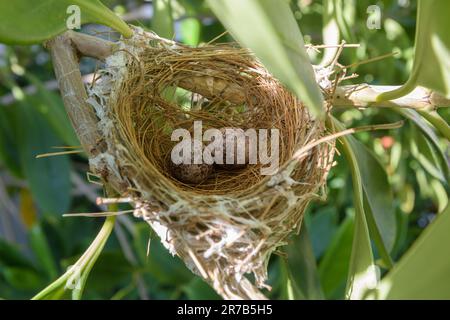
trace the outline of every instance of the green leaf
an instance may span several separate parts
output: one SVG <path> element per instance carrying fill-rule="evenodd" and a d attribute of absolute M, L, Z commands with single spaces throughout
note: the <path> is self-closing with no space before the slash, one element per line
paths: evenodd
<path fill-rule="evenodd" d="M 412 121 L 422 132 L 428 140 L 432 145 L 436 155 L 439 159 L 440 164 L 441 162 L 443 172 L 445 177 L 447 177 L 447 180 L 450 179 L 450 175 L 449 168 L 447 164 L 447 158 L 443 152 L 440 146 L 439 139 L 436 134 L 434 130 L 420 115 L 417 111 L 409 109 L 401 108 L 394 108 L 393 110 Z"/>
<path fill-rule="evenodd" d="M 450 141 L 450 125 L 439 115 L 437 111 L 423 110 L 418 110 L 417 112 L 424 118 L 433 125 L 440 134 L 448 140 Z"/>
<path fill-rule="evenodd" d="M 147 271 L 160 281 L 161 283 L 174 285 L 176 286 L 180 286 L 190 282 L 193 276 L 192 274 L 181 261 L 178 257 L 171 256 L 167 249 L 162 245 L 159 238 L 157 238 L 152 240 L 147 265 L 145 266 Z"/>
<path fill-rule="evenodd" d="M 450 279 L 450 260 L 447 253 L 450 240 L 450 205 L 442 213 L 437 216 L 431 224 L 420 236 L 393 269 L 383 279 L 376 289 L 367 297 L 378 299 L 450 299 L 450 291 L 449 287 Z"/>
<path fill-rule="evenodd" d="M 197 46 L 198 45 L 200 40 L 201 28 L 202 26 L 200 21 L 196 18 L 185 18 L 181 23 L 181 35 L 182 39 L 185 44 L 193 46 Z"/>
<path fill-rule="evenodd" d="M 415 42 L 415 55 L 413 69 L 408 81 L 399 89 L 379 95 L 377 100 L 382 101 L 395 99 L 405 95 L 412 91 L 417 86 L 422 86 L 437 91 L 450 99 L 450 38 L 448 34 L 450 27 L 450 20 L 447 15 L 450 11 L 450 2 L 447 0 L 419 0 L 418 5 L 417 24 Z"/>
<path fill-rule="evenodd" d="M 25 268 L 13 267 L 15 268 L 5 268 L 3 274 L 6 280 L 12 287 L 23 290 L 31 290 L 35 289 L 41 285 L 42 285 L 42 277 L 35 271 L 31 269 Z"/>
<path fill-rule="evenodd" d="M 276 281 L 279 296 L 284 300 L 305 300 L 306 298 L 304 294 L 295 281 L 292 275 L 286 260 L 284 259 L 279 259 L 277 279 L 277 283 Z"/>
<path fill-rule="evenodd" d="M 217 294 L 208 284 L 198 277 L 194 277 L 190 283 L 184 286 L 183 285 L 183 290 L 189 300 L 220 300 L 221 298 Z"/>
<path fill-rule="evenodd" d="M 193 275 L 181 261 L 178 257 L 173 257 L 162 244 L 158 236 L 154 235 L 146 222 L 135 225 L 133 245 L 136 252 L 141 263 L 147 272 L 164 284 L 179 286 L 187 284 L 192 280 Z M 147 254 L 147 245 L 152 233 L 148 257 Z"/>
<path fill-rule="evenodd" d="M 342 299 L 346 279 L 347 279 L 351 254 L 351 249 L 354 230 L 354 221 L 353 217 L 347 217 L 340 225 L 321 261 L 319 265 L 319 272 L 320 280 L 325 295 L 327 299 Z"/>
<path fill-rule="evenodd" d="M 348 137 L 343 137 L 339 139 L 342 144 L 342 148 L 348 164 L 351 170 L 353 186 L 353 199 L 355 210 L 355 225 L 353 242 L 352 247 L 352 252 L 350 260 L 349 275 L 347 280 L 346 295 L 346 299 L 362 299 L 368 290 L 376 286 L 378 280 L 372 250 L 368 225 L 364 208 L 364 193 L 361 174 L 361 170 L 358 163 L 357 156 L 354 151 Z"/>
<path fill-rule="evenodd" d="M 0 160 L 3 165 L 8 168 L 11 173 L 18 177 L 22 176 L 20 165 L 16 159 L 18 159 L 17 138 L 15 134 L 13 118 L 14 113 L 13 106 L 10 108 L 0 106 Z"/>
<path fill-rule="evenodd" d="M 14 267 L 34 269 L 33 263 L 26 258 L 25 258 L 23 254 L 18 247 L 7 242 L 1 239 L 0 240 L 0 267 Z"/>
<path fill-rule="evenodd" d="M 305 225 L 303 225 L 300 234 L 292 238 L 290 243 L 286 248 L 286 252 L 288 256 L 287 262 L 288 270 L 288 275 L 291 280 L 303 293 L 306 299 L 316 300 L 317 299 L 324 299 L 324 295 L 321 288 L 318 275 L 315 257 L 312 248 L 311 242 L 309 238 L 308 231 Z"/>
<path fill-rule="evenodd" d="M 120 32 L 124 37 L 132 37 L 132 31 L 127 24 L 105 6 L 98 0 L 41 0 L 37 2 L 32 0 L 15 0 L 13 5 L 7 1 L 0 1 L 0 21 L 2 21 L 0 28 L 0 41 L 9 44 L 28 44 L 39 43 L 49 39 L 67 30 L 67 21 L 73 13 L 68 8 L 74 5 L 80 7 L 80 23 L 99 23 L 110 27 Z"/>
<path fill-rule="evenodd" d="M 36 258 L 39 263 L 41 268 L 47 275 L 49 279 L 54 279 L 57 275 L 57 268 L 54 261 L 55 261 L 51 252 L 50 247 L 44 234 L 40 226 L 36 224 L 31 230 L 29 234 L 30 240 L 29 240 L 31 248 L 32 248 Z"/>
<path fill-rule="evenodd" d="M 337 221 L 338 216 L 335 208 L 326 207 L 313 215 L 310 219 L 309 223 L 305 222 L 307 223 L 312 246 L 316 259 L 320 258 L 326 250 L 330 244 L 332 239 L 338 228 Z"/>
<path fill-rule="evenodd" d="M 341 38 L 350 43 L 354 43 L 354 36 L 350 27 L 347 22 L 351 21 L 353 26 L 355 20 L 354 11 L 355 4 L 353 0 L 323 0 L 323 28 L 322 28 L 323 44 L 331 46 L 324 49 L 324 54 L 321 65 L 327 65 L 332 62 L 338 50 L 336 45 L 340 44 Z"/>
<path fill-rule="evenodd" d="M 174 36 L 174 29 L 172 13 L 171 4 L 171 0 L 154 0 L 153 2 L 154 14 L 151 25 L 152 29 L 156 33 L 160 36 L 165 38 L 172 39 Z"/>
<path fill-rule="evenodd" d="M 435 178 L 445 183 L 447 182 L 446 175 L 445 167 L 448 167 L 446 162 L 441 163 L 441 162 L 438 156 L 438 152 L 435 152 L 430 143 L 424 136 L 421 132 L 414 127 L 412 127 L 410 137 L 411 153 L 428 173 Z"/>
<path fill-rule="evenodd" d="M 114 291 L 118 283 L 129 283 L 134 275 L 137 268 L 134 268 L 125 257 L 122 251 L 109 251 L 105 250 L 95 263 L 95 265 L 92 269 L 87 287 L 90 291 L 110 293 L 110 291 Z M 114 282 L 110 280 L 114 278 Z"/>
<path fill-rule="evenodd" d="M 38 154 L 51 152 L 52 147 L 62 144 L 55 136 L 48 126 L 48 124 L 34 108 L 22 102 L 16 111 L 16 127 L 19 142 L 18 145 L 20 156 L 20 162 L 27 180 L 34 199 L 40 209 L 46 213 L 56 214 L 67 213 L 71 201 L 70 164 L 68 156 L 63 156 L 35 159 Z"/>
<path fill-rule="evenodd" d="M 387 265 L 391 264 L 389 253 L 392 249 L 394 245 L 396 237 L 396 221 L 393 203 L 394 203 L 392 190 L 386 173 L 383 167 L 373 153 L 357 140 L 353 137 L 349 136 L 347 139 L 356 157 L 361 176 L 363 191 L 365 214 L 370 232 L 370 234 L 374 240 L 381 255 Z"/>
<path fill-rule="evenodd" d="M 324 117 L 323 99 L 320 89 L 316 82 L 314 72 L 308 56 L 304 48 L 304 41 L 294 16 L 289 6 L 289 1 L 285 0 L 276 1 L 270 0 L 207 0 L 208 4 L 222 23 L 243 46 L 250 48 L 272 74 L 276 77 L 301 99 L 308 107 L 312 114 L 320 118 Z"/>

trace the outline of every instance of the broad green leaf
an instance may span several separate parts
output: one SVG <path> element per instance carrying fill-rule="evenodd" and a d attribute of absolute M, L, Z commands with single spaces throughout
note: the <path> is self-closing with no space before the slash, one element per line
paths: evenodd
<path fill-rule="evenodd" d="M 0 267 L 13 267 L 35 269 L 33 265 L 23 254 L 17 246 L 9 243 L 1 239 L 0 240 Z"/>
<path fill-rule="evenodd" d="M 43 280 L 41 275 L 37 272 L 31 269 L 25 268 L 15 267 L 13 268 L 6 268 L 3 270 L 3 274 L 7 282 L 8 283 L 15 288 L 23 290 L 32 290 L 42 285 Z"/>
<path fill-rule="evenodd" d="M 352 174 L 353 190 L 353 201 L 355 209 L 355 225 L 353 243 L 346 289 L 346 299 L 362 299 L 368 290 L 374 288 L 377 284 L 378 279 L 372 251 L 368 225 L 364 208 L 364 188 L 362 182 L 361 170 L 357 158 L 357 151 L 352 149 L 352 145 L 349 141 L 351 137 L 343 137 L 339 139 L 342 144 L 342 149 Z M 340 130 L 342 126 L 336 122 Z"/>
<path fill-rule="evenodd" d="M 386 264 L 390 265 L 390 260 L 389 253 L 392 249 L 396 238 L 396 219 L 393 205 L 394 201 L 392 192 L 387 175 L 383 167 L 373 153 L 355 138 L 350 136 L 347 139 L 356 157 L 362 180 L 365 213 L 371 235 L 375 242 Z"/>
<path fill-rule="evenodd" d="M 16 119 L 15 123 L 18 137 L 18 147 L 20 155 L 20 162 L 34 199 L 39 208 L 45 213 L 56 214 L 66 213 L 69 209 L 71 198 L 70 167 L 69 157 L 63 156 L 36 159 L 37 154 L 47 153 L 52 151 L 52 147 L 61 145 L 60 140 L 56 138 L 45 119 L 32 107 L 27 104 L 23 103 L 16 108 Z"/>
<path fill-rule="evenodd" d="M 320 210 L 309 219 L 309 221 L 305 221 L 308 226 L 309 233 L 314 254 L 316 259 L 320 258 L 326 250 L 331 242 L 332 239 L 338 228 L 337 221 L 338 216 L 335 208 L 331 208 L 327 207 L 322 210 Z"/>
<path fill-rule="evenodd" d="M 450 11 L 450 2 L 447 0 L 419 0 L 418 5 L 417 24 L 415 42 L 415 53 L 413 69 L 408 81 L 399 89 L 379 95 L 377 100 L 380 101 L 396 99 L 409 93 L 417 86 L 423 86 L 436 91 L 450 99 L 450 38 L 448 31 L 450 28 L 450 20 L 447 15 Z"/>
<path fill-rule="evenodd" d="M 304 41 L 294 16 L 289 6 L 289 1 L 285 0 L 274 1 L 270 0 L 207 0 L 209 5 L 219 19 L 241 45 L 250 48 L 272 74 L 276 77 L 301 99 L 315 116 L 322 118 L 324 116 L 323 99 L 320 89 L 316 82 L 314 72 L 308 56 L 304 48 Z"/>
<path fill-rule="evenodd" d="M 320 285 L 319 278 L 317 271 L 316 260 L 312 248 L 311 242 L 309 238 L 308 231 L 305 225 L 303 225 L 300 234 L 293 237 L 290 244 L 285 249 L 288 256 L 287 260 L 288 270 L 288 276 L 302 292 L 306 299 L 316 300 L 317 299 L 325 299 Z"/>
<path fill-rule="evenodd" d="M 344 294 L 345 284 L 348 274 L 354 228 L 354 221 L 353 217 L 347 217 L 340 225 L 321 261 L 319 265 L 319 272 L 320 280 L 326 299 L 342 299 Z"/>
<path fill-rule="evenodd" d="M 172 39 L 174 36 L 174 27 L 172 13 L 171 4 L 171 0 L 153 0 L 153 7 L 154 13 L 151 24 L 152 30 L 160 36 L 165 38 Z"/>
<path fill-rule="evenodd" d="M 67 30 L 72 24 L 72 20 L 79 10 L 81 24 L 86 23 L 96 23 L 108 26 L 120 32 L 124 37 L 132 37 L 132 31 L 127 24 L 105 6 L 98 0 L 41 0 L 37 1 L 29 0 L 15 0 L 13 5 L 7 1 L 0 1 L 0 42 L 11 44 L 28 44 L 39 43 L 49 39 Z"/>
<path fill-rule="evenodd" d="M 324 56 L 321 65 L 327 65 L 332 62 L 338 50 L 336 45 L 340 44 L 341 39 L 343 39 L 350 43 L 354 43 L 354 37 L 350 27 L 349 26 L 348 21 L 354 23 L 354 16 L 355 14 L 354 9 L 355 5 L 354 0 L 323 0 L 323 26 L 322 30 L 323 40 L 323 44 L 331 46 L 324 49 Z"/>
<path fill-rule="evenodd" d="M 435 218 L 431 225 L 427 227 L 407 252 L 391 271 L 382 280 L 378 287 L 367 297 L 378 299 L 450 299 L 450 260 L 448 254 L 448 245 L 450 242 L 450 205 L 444 211 Z"/>

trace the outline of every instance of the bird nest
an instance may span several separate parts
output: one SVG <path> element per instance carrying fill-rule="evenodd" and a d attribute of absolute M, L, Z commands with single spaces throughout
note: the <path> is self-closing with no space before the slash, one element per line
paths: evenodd
<path fill-rule="evenodd" d="M 287 242 L 289 235 L 299 230 L 305 209 L 311 200 L 320 197 L 334 154 L 334 142 L 318 143 L 326 134 L 323 122 L 314 119 L 300 100 L 281 85 L 248 50 L 229 44 L 209 45 L 193 48 L 161 38 L 151 33 L 137 32 L 132 39 L 120 41 L 114 54 L 108 58 L 105 65 L 89 88 L 89 101 L 99 117 L 98 127 L 106 143 L 104 152 L 89 161 L 92 168 L 103 168 L 98 174 L 114 185 L 120 196 L 133 205 L 135 215 L 148 222 L 171 253 L 180 257 L 192 271 L 205 279 L 224 298 L 262 299 L 259 288 L 267 288 L 267 267 L 271 254 Z M 192 183 L 178 179 L 170 163 L 170 156 L 174 146 L 171 135 L 174 129 L 182 128 L 192 133 L 196 121 L 201 121 L 203 128 L 277 129 L 279 133 L 279 167 L 275 175 L 261 175 L 262 163 L 233 167 L 215 166 L 204 180 Z M 253 274 L 252 281 L 247 274 Z"/>

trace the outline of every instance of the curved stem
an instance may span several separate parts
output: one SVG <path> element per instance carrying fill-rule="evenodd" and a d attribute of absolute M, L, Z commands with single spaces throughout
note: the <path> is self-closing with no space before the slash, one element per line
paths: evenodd
<path fill-rule="evenodd" d="M 114 216 L 109 216 L 105 221 L 101 229 L 94 240 L 85 252 L 73 266 L 69 268 L 69 270 L 48 286 L 33 297 L 32 300 L 39 300 L 51 298 L 59 298 L 64 292 L 71 280 L 76 279 L 76 281 L 72 296 L 75 299 L 80 299 L 88 276 L 93 266 L 97 260 L 104 247 L 104 246 L 112 231 L 115 223 L 116 217 Z M 75 278 L 79 276 L 79 280 Z"/>
<path fill-rule="evenodd" d="M 382 93 L 378 95 L 375 99 L 376 102 L 384 102 L 386 101 L 398 99 L 407 95 L 415 89 L 417 85 L 415 79 L 409 79 L 404 85 L 394 90 Z"/>
<path fill-rule="evenodd" d="M 438 94 L 425 88 L 419 87 L 416 88 L 407 94 L 397 99 L 381 101 L 378 101 L 379 96 L 385 94 L 389 95 L 398 90 L 404 90 L 397 86 L 374 86 L 366 84 L 358 84 L 338 87 L 333 98 L 333 107 L 359 107 L 363 108 L 370 107 L 377 107 L 388 108 L 392 107 L 418 109 L 442 107 L 446 107 L 450 106 L 450 100 L 446 99 Z"/>

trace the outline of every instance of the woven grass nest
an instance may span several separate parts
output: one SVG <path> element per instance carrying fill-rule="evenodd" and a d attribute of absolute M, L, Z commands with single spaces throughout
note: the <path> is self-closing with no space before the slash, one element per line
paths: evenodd
<path fill-rule="evenodd" d="M 132 39 L 120 41 L 114 54 L 107 59 L 105 66 L 88 88 L 89 102 L 95 110 L 99 119 L 98 127 L 107 145 L 104 152 L 89 161 L 92 167 L 108 167 L 107 178 L 120 186 L 120 196 L 133 205 L 135 215 L 148 222 L 171 253 L 180 257 L 193 272 L 201 276 L 225 299 L 265 299 L 259 289 L 266 288 L 267 267 L 270 256 L 281 246 L 286 244 L 289 236 L 300 229 L 304 211 L 310 200 L 323 196 L 323 187 L 334 156 L 334 142 L 314 143 L 327 134 L 323 123 L 312 118 L 303 104 L 268 73 L 249 51 L 230 44 L 208 45 L 192 48 L 159 37 L 152 33 L 137 32 Z M 280 166 L 276 175 L 260 175 L 260 164 L 246 166 L 237 170 L 216 169 L 205 181 L 195 184 L 179 181 L 171 172 L 168 160 L 173 144 L 170 133 L 175 127 L 191 130 L 196 120 L 201 120 L 204 128 L 278 128 L 280 133 Z M 253 274 L 251 281 L 247 274 Z"/>

